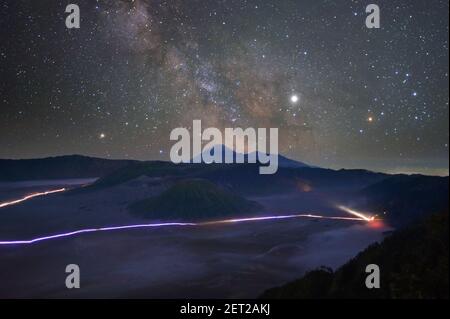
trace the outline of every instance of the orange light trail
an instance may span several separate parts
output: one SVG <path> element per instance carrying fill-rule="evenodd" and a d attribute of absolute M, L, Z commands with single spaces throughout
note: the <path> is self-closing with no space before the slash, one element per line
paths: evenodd
<path fill-rule="evenodd" d="M 63 192 L 66 191 L 66 188 L 62 188 L 60 189 L 52 190 L 43 192 L 33 193 L 26 196 L 20 199 L 15 200 L 6 202 L 0 203 L 0 208 L 3 208 L 9 206 L 15 205 L 20 203 L 31 199 L 36 197 L 43 196 L 55 193 Z"/>

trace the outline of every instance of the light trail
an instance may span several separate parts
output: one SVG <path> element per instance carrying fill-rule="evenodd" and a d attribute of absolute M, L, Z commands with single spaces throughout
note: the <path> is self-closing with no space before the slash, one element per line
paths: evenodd
<path fill-rule="evenodd" d="M 3 208 L 9 206 L 15 205 L 25 201 L 29 200 L 33 198 L 47 195 L 57 193 L 66 191 L 66 188 L 61 188 L 59 189 L 42 192 L 33 193 L 26 196 L 20 199 L 15 200 L 6 202 L 0 203 L 0 208 Z"/>
<path fill-rule="evenodd" d="M 64 233 L 47 236 L 37 238 L 29 240 L 7 241 L 0 241 L 0 245 L 10 245 L 31 244 L 44 241 L 61 238 L 75 236 L 81 234 L 97 232 L 102 232 L 109 231 L 130 229 L 141 228 L 155 227 L 170 226 L 194 226 L 197 224 L 191 223 L 162 223 L 158 224 L 141 224 L 124 226 L 106 227 L 99 228 L 83 229 L 71 232 Z"/>
<path fill-rule="evenodd" d="M 273 216 L 253 217 L 247 218 L 231 219 L 221 220 L 219 221 L 205 222 L 198 225 L 211 225 L 216 224 L 233 223 L 250 222 L 254 221 L 275 220 L 279 219 L 304 218 L 326 219 L 335 220 L 360 221 L 365 221 L 361 218 L 349 217 L 341 217 L 325 216 L 309 214 L 295 214 L 293 215 L 279 215 Z"/>
<path fill-rule="evenodd" d="M 338 208 L 356 217 L 346 217 L 326 216 L 310 214 L 302 214 L 280 215 L 229 219 L 204 222 L 190 222 L 172 222 L 162 223 L 142 224 L 94 228 L 81 229 L 79 230 L 51 235 L 36 238 L 28 240 L 22 240 L 0 241 L 0 245 L 25 245 L 62 238 L 71 237 L 88 233 L 103 232 L 134 229 L 169 227 L 180 226 L 178 227 L 198 226 L 196 227 L 224 224 L 228 224 L 248 222 L 300 218 L 325 219 L 332 220 L 359 221 L 371 222 L 375 220 L 375 216 L 368 217 L 364 214 L 344 206 L 340 205 Z M 33 193 L 22 198 L 16 200 L 0 203 L 0 208 L 17 204 L 31 199 L 37 197 L 67 191 L 66 187 L 58 189 L 41 192 Z"/>
<path fill-rule="evenodd" d="M 358 217 L 366 221 L 371 222 L 375 220 L 375 216 L 367 216 L 364 214 L 349 208 L 345 206 L 339 205 L 338 208 L 350 214 Z"/>
<path fill-rule="evenodd" d="M 305 218 L 324 219 L 335 220 L 358 221 L 366 221 L 366 219 L 353 217 L 342 217 L 324 216 L 308 214 L 296 214 L 292 215 L 286 215 L 268 216 L 233 219 L 228 219 L 216 221 L 193 223 L 178 223 L 174 222 L 164 223 L 142 224 L 131 225 L 84 229 L 63 233 L 41 237 L 29 240 L 0 241 L 0 245 L 25 245 L 62 238 L 71 237 L 88 233 L 103 232 L 123 230 L 134 229 L 152 228 L 182 226 L 192 227 L 193 226 L 199 227 L 220 224 L 238 223 L 259 221 L 276 220 L 298 218 Z"/>

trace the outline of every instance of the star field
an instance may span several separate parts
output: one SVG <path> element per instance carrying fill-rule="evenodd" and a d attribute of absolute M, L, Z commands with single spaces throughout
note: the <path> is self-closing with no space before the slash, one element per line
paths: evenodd
<path fill-rule="evenodd" d="M 0 89 L 0 158 L 24 158 L 77 153 L 110 158 L 167 159 L 172 143 L 169 139 L 170 131 L 177 127 L 191 127 L 193 119 L 201 119 L 204 127 L 279 127 L 280 152 L 286 156 L 316 165 L 335 168 L 364 168 L 389 172 L 417 172 L 431 174 L 448 174 L 448 96 L 448 1 L 377 1 L 273 0 L 261 1 L 239 0 L 136 0 L 6 1 L 1 4 Z M 68 3 L 78 3 L 81 14 L 81 29 L 67 29 L 65 8 Z M 365 7 L 371 3 L 377 3 L 381 10 L 381 29 L 367 29 Z"/>

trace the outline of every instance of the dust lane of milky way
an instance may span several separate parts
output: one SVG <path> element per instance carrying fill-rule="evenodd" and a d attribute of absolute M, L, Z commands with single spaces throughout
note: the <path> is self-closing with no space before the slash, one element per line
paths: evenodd
<path fill-rule="evenodd" d="M 172 143 L 169 138 L 171 130 L 178 127 L 188 127 L 198 118 L 207 127 L 215 127 L 222 131 L 228 127 L 279 128 L 280 139 L 279 152 L 287 157 L 327 168 L 363 168 L 391 173 L 403 172 L 448 175 L 448 0 L 416 0 L 402 1 L 378 0 L 382 18 L 380 29 L 366 29 L 366 1 L 199 0 L 196 6 L 191 1 L 129 0 L 78 1 L 81 12 L 81 29 L 72 30 L 65 27 L 67 1 L 53 0 L 42 6 L 39 1 L 11 1 L 2 1 L 0 19 L 7 27 L 1 28 L 0 71 L 9 84 L 2 86 L 0 128 L 0 158 L 33 158 L 67 154 L 80 154 L 105 158 L 123 158 L 147 160 L 168 160 Z"/>

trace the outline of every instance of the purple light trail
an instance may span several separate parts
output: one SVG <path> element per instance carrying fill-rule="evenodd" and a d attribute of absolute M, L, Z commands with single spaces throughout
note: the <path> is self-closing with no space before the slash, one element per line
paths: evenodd
<path fill-rule="evenodd" d="M 96 228 L 81 229 L 75 231 L 57 234 L 25 240 L 0 241 L 0 245 L 25 245 L 62 238 L 71 237 L 88 233 L 103 232 L 123 230 L 133 229 L 152 228 L 181 226 L 198 226 L 196 227 L 220 224 L 240 223 L 245 222 L 274 220 L 298 218 L 305 218 L 326 219 L 335 220 L 358 221 L 367 221 L 363 218 L 343 217 L 334 217 L 306 214 L 296 214 L 294 215 L 288 215 L 268 216 L 221 220 L 217 221 L 194 223 L 171 222 L 165 223 L 142 224 L 119 226 Z"/>
<path fill-rule="evenodd" d="M 358 221 L 362 221 L 369 222 L 373 221 L 376 217 L 369 217 L 352 209 L 342 206 L 338 206 L 338 208 L 356 217 L 337 217 L 307 214 L 278 215 L 272 216 L 251 217 L 247 218 L 228 219 L 215 221 L 193 223 L 183 222 L 170 222 L 164 223 L 142 224 L 118 226 L 95 228 L 80 229 L 75 231 L 57 234 L 40 237 L 28 240 L 22 240 L 0 241 L 0 245 L 25 245 L 62 238 L 75 236 L 88 233 L 113 231 L 144 228 L 183 226 L 197 226 L 197 227 L 221 224 L 225 224 L 262 221 L 287 219 L 294 218 L 305 218 L 324 219 L 335 220 Z M 35 193 L 26 196 L 20 199 L 7 202 L 0 203 L 0 208 L 20 203 L 33 198 L 66 191 L 66 187 L 61 189 L 51 190 L 43 192 Z"/>

